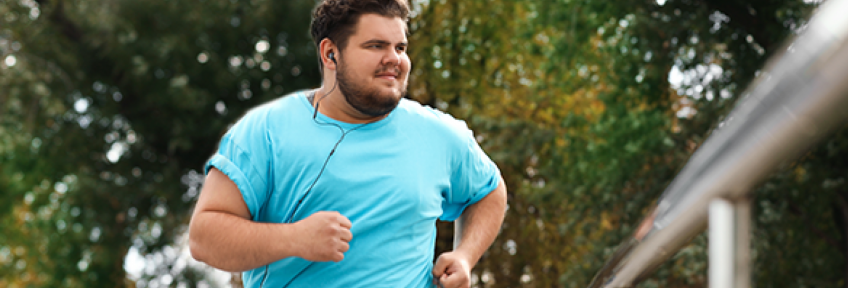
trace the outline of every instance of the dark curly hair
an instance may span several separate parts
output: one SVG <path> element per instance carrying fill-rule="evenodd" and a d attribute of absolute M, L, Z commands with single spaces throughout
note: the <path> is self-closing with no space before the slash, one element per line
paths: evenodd
<path fill-rule="evenodd" d="M 353 33 L 360 16 L 364 14 L 375 14 L 392 18 L 398 17 L 408 23 L 409 15 L 409 3 L 405 0 L 323 0 L 318 4 L 313 12 L 310 30 L 316 48 L 320 51 L 320 42 L 325 38 L 329 38 L 341 49 L 345 48 L 349 38 Z"/>

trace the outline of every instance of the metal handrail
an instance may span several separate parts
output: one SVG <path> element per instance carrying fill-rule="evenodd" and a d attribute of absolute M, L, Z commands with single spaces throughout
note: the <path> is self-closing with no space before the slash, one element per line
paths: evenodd
<path fill-rule="evenodd" d="M 655 209 L 643 222 L 636 234 L 625 242 L 590 283 L 589 288 L 603 287 L 610 288 L 631 287 L 649 275 L 658 266 L 678 251 L 706 227 L 709 202 L 715 199 L 736 199 L 745 197 L 772 172 L 798 156 L 848 120 L 848 18 L 843 15 L 848 9 L 848 0 L 830 0 L 821 6 L 804 31 L 769 60 L 764 70 L 742 95 L 738 104 L 693 156 L 661 196 Z"/>

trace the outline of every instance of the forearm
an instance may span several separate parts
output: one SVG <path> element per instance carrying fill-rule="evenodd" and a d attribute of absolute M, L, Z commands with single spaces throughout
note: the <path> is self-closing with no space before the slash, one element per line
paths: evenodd
<path fill-rule="evenodd" d="M 466 256 L 472 268 L 496 238 L 504 219 L 506 207 L 506 188 L 502 179 L 499 186 L 483 199 L 477 203 L 469 206 L 455 224 L 454 251 L 462 254 Z"/>
<path fill-rule="evenodd" d="M 214 211 L 200 211 L 193 216 L 190 224 L 189 239 L 190 250 L 194 258 L 209 265 L 226 271 L 237 272 L 253 269 L 284 258 L 295 256 L 296 249 L 292 238 L 296 233 L 292 224 L 258 223 L 230 214 Z"/>

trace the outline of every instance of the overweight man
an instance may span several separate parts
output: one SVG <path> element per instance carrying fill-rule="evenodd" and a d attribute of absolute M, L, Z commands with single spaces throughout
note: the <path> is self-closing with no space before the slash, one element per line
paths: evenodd
<path fill-rule="evenodd" d="M 507 192 L 498 168 L 482 150 L 465 123 L 446 114 L 404 98 L 411 66 L 407 50 L 409 4 L 403 0 L 324 0 L 314 9 L 310 32 L 318 49 L 323 83 L 320 88 L 292 93 L 248 111 L 221 139 L 217 150 L 205 166 L 206 178 L 190 223 L 189 240 L 192 257 L 224 271 L 243 272 L 244 287 L 470 287 L 470 271 L 494 240 L 504 219 Z M 434 259 L 436 220 L 458 221 L 458 246 Z"/>

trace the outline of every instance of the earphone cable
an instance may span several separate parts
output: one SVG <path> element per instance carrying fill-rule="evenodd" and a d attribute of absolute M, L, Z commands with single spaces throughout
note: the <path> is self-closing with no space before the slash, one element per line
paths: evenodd
<path fill-rule="evenodd" d="M 316 100 L 314 91 L 312 97 L 315 102 L 315 108 L 312 119 L 316 124 L 324 126 L 332 126 L 338 128 L 342 134 L 338 141 L 334 145 L 332 149 L 326 158 L 317 176 L 310 185 L 306 192 L 300 198 L 287 219 L 282 223 L 291 223 L 295 214 L 304 200 L 310 193 L 323 174 L 329 161 L 342 141 L 345 139 L 346 135 L 361 128 L 366 126 L 371 123 L 363 123 L 349 130 L 345 131 L 343 127 L 335 123 L 319 122 L 317 118 L 318 110 L 321 101 L 336 89 L 337 81 L 335 81 L 332 89 Z M 265 282 L 267 279 L 269 267 L 270 263 L 265 265 L 265 270 L 260 284 L 260 288 L 264 287 Z M 305 271 L 313 263 L 310 263 L 295 276 L 296 277 Z M 288 283 L 282 287 L 287 287 L 289 283 Z"/>

